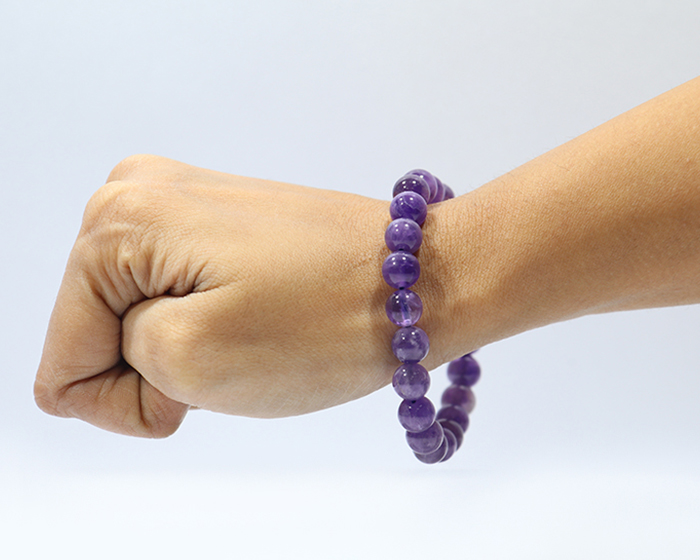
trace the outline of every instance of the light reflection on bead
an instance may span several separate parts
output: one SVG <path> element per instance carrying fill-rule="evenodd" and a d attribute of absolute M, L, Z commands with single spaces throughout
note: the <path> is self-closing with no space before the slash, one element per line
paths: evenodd
<path fill-rule="evenodd" d="M 422 226 L 427 216 L 427 202 L 421 196 L 416 193 L 410 192 L 404 192 L 394 197 L 390 205 L 390 214 L 392 219 L 404 218 L 412 220 Z"/>
<path fill-rule="evenodd" d="M 437 415 L 437 419 L 445 419 L 454 421 L 461 427 L 464 432 L 467 430 L 469 423 L 468 415 L 463 408 L 456 406 L 448 406 L 440 409 Z"/>
<path fill-rule="evenodd" d="M 445 432 L 450 431 L 455 436 L 457 443 L 457 449 L 461 446 L 464 436 L 464 432 L 459 424 L 453 421 L 442 418 L 437 420 L 441 425 Z"/>
<path fill-rule="evenodd" d="M 420 275 L 420 266 L 417 258 L 410 253 L 399 251 L 390 254 L 385 260 L 382 267 L 382 273 L 385 281 L 392 287 L 397 289 L 410 287 L 417 281 Z"/>
<path fill-rule="evenodd" d="M 424 454 L 431 453 L 437 450 L 442 443 L 445 436 L 442 426 L 435 421 L 429 428 L 421 432 L 406 432 L 406 437 L 409 447 L 416 453 Z"/>
<path fill-rule="evenodd" d="M 431 190 L 426 180 L 420 176 L 407 174 L 399 179 L 395 184 L 393 189 L 392 196 L 396 196 L 402 192 L 414 192 L 420 195 L 426 202 L 430 196 Z"/>
<path fill-rule="evenodd" d="M 385 232 L 385 241 L 388 248 L 392 251 L 405 251 L 411 253 L 417 252 L 422 242 L 422 231 L 418 223 L 413 220 L 403 218 L 399 218 L 392 221 L 387 228 Z"/>
<path fill-rule="evenodd" d="M 408 289 L 402 289 L 394 292 L 387 300 L 385 307 L 387 315 L 391 322 L 401 327 L 411 326 L 419 320 L 422 314 L 423 306 L 419 296 L 414 292 Z"/>
<path fill-rule="evenodd" d="M 446 431 L 444 434 L 445 440 L 447 444 L 447 450 L 445 455 L 440 462 L 444 462 L 450 459 L 455 452 L 458 448 L 457 441 L 455 436 L 451 431 Z"/>
<path fill-rule="evenodd" d="M 429 351 L 429 342 L 427 334 L 421 329 L 414 326 L 404 327 L 397 330 L 392 340 L 392 350 L 394 354 L 401 362 L 405 363 L 420 362 L 426 357 Z"/>
<path fill-rule="evenodd" d="M 431 453 L 427 454 L 423 454 L 413 453 L 420 461 L 424 463 L 431 464 L 437 463 L 442 461 L 447 453 L 448 449 L 447 448 L 448 443 L 446 438 L 444 438 L 440 447 L 435 451 Z"/>
<path fill-rule="evenodd" d="M 407 176 L 411 175 L 421 177 L 426 181 L 429 187 L 430 191 L 428 197 L 424 197 L 426 201 L 432 201 L 435 197 L 438 188 L 436 179 L 434 175 L 427 171 L 423 169 L 414 169 L 405 174 Z"/>
<path fill-rule="evenodd" d="M 414 400 L 403 400 L 399 407 L 398 414 L 399 420 L 404 429 L 410 432 L 422 432 L 432 425 L 435 420 L 436 414 L 435 409 L 431 401 L 425 397 Z"/>
<path fill-rule="evenodd" d="M 392 351 L 402 363 L 392 377 L 393 388 L 402 399 L 398 413 L 400 424 L 407 430 L 406 437 L 409 446 L 420 461 L 430 464 L 446 461 L 460 448 L 469 424 L 469 415 L 475 407 L 475 396 L 470 388 L 480 379 L 480 367 L 469 353 L 448 365 L 448 377 L 453 384 L 442 393 L 442 408 L 436 412 L 433 404 L 425 395 L 430 387 L 430 375 L 419 362 L 427 356 L 429 349 L 428 335 L 415 325 L 422 315 L 423 307 L 419 295 L 409 289 L 420 277 L 420 265 L 414 255 L 422 245 L 422 228 L 427 216 L 427 205 L 455 198 L 452 189 L 426 170 L 414 168 L 396 182 L 390 207 L 391 223 L 385 231 L 385 243 L 393 253 L 383 262 L 382 273 L 385 281 L 397 290 L 386 299 L 385 310 L 390 321 L 400 327 L 392 339 Z"/>
<path fill-rule="evenodd" d="M 430 386 L 430 377 L 428 371 L 421 365 L 417 363 L 407 363 L 398 367 L 393 376 L 392 381 L 392 385 L 397 394 L 403 399 L 412 400 L 425 396 Z"/>

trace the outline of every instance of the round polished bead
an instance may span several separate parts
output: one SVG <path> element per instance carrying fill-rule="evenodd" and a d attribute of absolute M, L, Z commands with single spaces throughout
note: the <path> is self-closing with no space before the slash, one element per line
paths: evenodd
<path fill-rule="evenodd" d="M 458 448 L 457 442 L 456 438 L 452 432 L 445 432 L 444 436 L 447 444 L 447 450 L 445 455 L 440 462 L 445 462 L 451 458 L 454 454 Z"/>
<path fill-rule="evenodd" d="M 411 326 L 419 320 L 422 314 L 423 308 L 422 302 L 418 294 L 408 289 L 402 289 L 396 291 L 389 296 L 385 305 L 386 314 L 391 322 L 401 327 Z"/>
<path fill-rule="evenodd" d="M 405 251 L 411 253 L 417 252 L 422 242 L 422 231 L 417 222 L 404 218 L 398 218 L 390 223 L 385 232 L 385 241 L 388 248 L 392 251 Z"/>
<path fill-rule="evenodd" d="M 430 197 L 430 188 L 426 180 L 420 176 L 407 174 L 399 179 L 394 185 L 392 197 L 395 196 L 402 192 L 414 192 L 420 195 L 426 200 Z"/>
<path fill-rule="evenodd" d="M 430 400 L 424 397 L 414 400 L 403 400 L 398 409 L 398 415 L 399 421 L 405 430 L 412 432 L 421 432 L 427 429 L 434 423 L 436 416 L 435 408 Z"/>
<path fill-rule="evenodd" d="M 406 432 L 406 437 L 409 447 L 416 453 L 425 454 L 433 452 L 439 448 L 445 436 L 441 425 L 435 421 L 429 428 L 421 432 Z"/>
<path fill-rule="evenodd" d="M 444 188 L 445 192 L 443 200 L 447 200 L 452 199 L 455 197 L 453 190 L 447 185 L 443 183 Z"/>
<path fill-rule="evenodd" d="M 463 385 L 470 387 L 477 383 L 480 377 L 480 367 L 478 363 L 470 354 L 468 354 L 449 363 L 447 371 L 447 375 L 452 384 Z"/>
<path fill-rule="evenodd" d="M 430 201 L 434 198 L 438 188 L 437 183 L 436 177 L 429 172 L 423 169 L 414 169 L 405 174 L 408 176 L 417 176 L 422 178 L 428 184 L 429 188 L 429 193 L 428 197 L 424 197 L 426 201 Z"/>
<path fill-rule="evenodd" d="M 429 351 L 429 340 L 427 334 L 421 329 L 414 326 L 404 327 L 397 330 L 392 340 L 391 346 L 394 354 L 398 360 L 404 363 L 410 363 L 419 362 L 425 358 Z"/>
<path fill-rule="evenodd" d="M 382 271 L 383 277 L 387 284 L 397 289 L 410 287 L 417 281 L 420 275 L 420 265 L 417 258 L 410 253 L 402 251 L 397 251 L 389 255 L 385 260 L 382 266 Z"/>
<path fill-rule="evenodd" d="M 468 415 L 474 410 L 476 402 L 474 393 L 472 391 L 469 387 L 461 385 L 451 385 L 443 392 L 441 402 L 442 406 L 461 406 Z"/>
<path fill-rule="evenodd" d="M 413 453 L 421 462 L 429 464 L 434 464 L 439 462 L 443 460 L 447 453 L 447 440 L 445 437 L 442 442 L 440 447 L 435 451 L 431 453 L 425 454 Z"/>
<path fill-rule="evenodd" d="M 462 429 L 465 433 L 469 424 L 469 418 L 467 413 L 462 407 L 456 406 L 447 406 L 440 409 L 437 415 L 438 420 L 442 419 L 451 420 L 457 423 Z"/>
<path fill-rule="evenodd" d="M 445 188 L 443 184 L 440 180 L 440 179 L 436 177 L 437 187 L 437 191 L 434 198 L 428 202 L 433 203 L 435 203 L 440 202 L 444 200 L 445 190 Z"/>
<path fill-rule="evenodd" d="M 444 418 L 437 420 L 443 428 L 444 432 L 451 432 L 455 436 L 457 444 L 457 449 L 461 446 L 464 436 L 464 431 L 459 424 L 452 420 L 448 420 Z"/>
<path fill-rule="evenodd" d="M 417 363 L 407 363 L 398 367 L 393 376 L 392 381 L 392 385 L 397 394 L 403 399 L 412 400 L 416 400 L 424 396 L 428 392 L 430 385 L 430 376 L 427 370 L 421 365 Z"/>
<path fill-rule="evenodd" d="M 422 226 L 427 216 L 427 203 L 423 197 L 416 193 L 406 191 L 395 196 L 390 204 L 390 214 L 392 219 L 404 218 L 412 220 Z"/>

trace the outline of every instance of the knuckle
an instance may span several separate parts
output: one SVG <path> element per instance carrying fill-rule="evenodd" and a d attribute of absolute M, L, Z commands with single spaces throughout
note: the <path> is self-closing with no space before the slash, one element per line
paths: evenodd
<path fill-rule="evenodd" d="M 107 225 L 123 224 L 129 226 L 135 226 L 143 223 L 146 219 L 145 213 L 156 206 L 150 203 L 151 196 L 149 189 L 137 183 L 119 182 L 115 182 L 107 184 L 96 191 L 87 203 L 83 217 L 83 232 L 93 232 Z"/>
<path fill-rule="evenodd" d="M 83 229 L 91 230 L 103 221 L 107 215 L 111 214 L 112 209 L 124 188 L 124 183 L 109 183 L 102 187 L 95 192 L 88 201 L 83 216 Z"/>
<path fill-rule="evenodd" d="M 129 179 L 142 175 L 162 165 L 166 158 L 158 156 L 146 154 L 136 154 L 128 157 L 119 162 L 111 171 L 107 179 L 107 183 Z"/>

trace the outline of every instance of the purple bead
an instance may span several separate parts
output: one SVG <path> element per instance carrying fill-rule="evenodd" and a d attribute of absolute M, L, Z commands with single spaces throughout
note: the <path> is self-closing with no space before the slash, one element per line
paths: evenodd
<path fill-rule="evenodd" d="M 429 428 L 421 432 L 406 432 L 406 437 L 409 447 L 416 453 L 425 454 L 434 452 L 440 447 L 445 436 L 441 425 L 435 421 Z"/>
<path fill-rule="evenodd" d="M 447 200 L 452 199 L 455 197 L 453 190 L 447 185 L 443 183 L 444 188 L 445 192 L 443 200 Z"/>
<path fill-rule="evenodd" d="M 414 326 L 404 327 L 397 330 L 392 340 L 392 351 L 399 361 L 406 363 L 410 363 L 419 362 L 425 358 L 429 351 L 429 340 L 427 334 L 421 329 Z"/>
<path fill-rule="evenodd" d="M 441 402 L 442 406 L 461 406 L 468 415 L 474 410 L 476 402 L 474 394 L 469 387 L 460 385 L 452 385 L 443 392 Z"/>
<path fill-rule="evenodd" d="M 437 420 L 443 428 L 444 432 L 451 432 L 455 436 L 457 444 L 457 450 L 462 444 L 464 436 L 464 432 L 459 424 L 452 420 L 442 419 Z"/>
<path fill-rule="evenodd" d="M 403 428 L 410 432 L 421 432 L 427 429 L 434 423 L 436 415 L 434 406 L 430 400 L 424 397 L 414 400 L 403 400 L 398 409 L 398 418 Z"/>
<path fill-rule="evenodd" d="M 434 198 L 438 188 L 437 183 L 436 177 L 429 172 L 423 169 L 414 169 L 405 174 L 408 176 L 417 176 L 423 178 L 428 185 L 430 191 L 428 197 L 424 197 L 426 201 L 430 201 Z"/>
<path fill-rule="evenodd" d="M 407 363 L 398 367 L 393 376 L 392 381 L 392 385 L 397 394 L 403 399 L 412 400 L 416 400 L 422 397 L 427 393 L 430 386 L 430 376 L 427 370 L 421 365 L 417 363 Z"/>
<path fill-rule="evenodd" d="M 412 220 L 422 226 L 427 216 L 427 204 L 424 198 L 416 193 L 410 192 L 404 192 L 394 197 L 390 205 L 390 214 L 392 219 L 404 218 Z"/>
<path fill-rule="evenodd" d="M 449 379 L 453 384 L 460 385 L 464 385 L 470 387 L 477 383 L 480 377 L 480 366 L 470 354 L 468 354 L 450 362 L 448 366 L 447 375 Z"/>
<path fill-rule="evenodd" d="M 409 252 L 399 251 L 390 254 L 385 260 L 382 266 L 382 274 L 387 284 L 397 289 L 410 287 L 417 281 L 420 275 L 420 265 L 417 258 Z"/>
<path fill-rule="evenodd" d="M 437 415 L 438 420 L 442 419 L 451 420 L 457 423 L 462 428 L 463 432 L 466 432 L 469 422 L 468 414 L 466 412 L 462 407 L 456 406 L 448 406 L 440 409 Z"/>
<path fill-rule="evenodd" d="M 385 308 L 388 317 L 391 322 L 401 327 L 406 327 L 414 324 L 421 318 L 423 307 L 422 302 L 418 294 L 408 289 L 402 289 L 396 291 L 388 297 Z"/>
<path fill-rule="evenodd" d="M 404 218 L 400 218 L 392 221 L 385 231 L 385 241 L 388 248 L 392 251 L 405 251 L 411 253 L 415 253 L 419 248 L 422 242 L 422 231 L 417 222 Z"/>
<path fill-rule="evenodd" d="M 437 450 L 429 454 L 425 454 L 413 453 L 421 462 L 429 464 L 434 464 L 442 461 L 447 453 L 447 440 L 448 439 L 444 438 L 441 445 Z"/>
<path fill-rule="evenodd" d="M 437 185 L 437 191 L 434 198 L 432 198 L 429 202 L 430 204 L 440 202 L 444 200 L 445 190 L 444 186 L 440 179 L 436 177 Z"/>
<path fill-rule="evenodd" d="M 450 459 L 458 448 L 457 441 L 455 436 L 452 432 L 446 431 L 444 435 L 447 445 L 447 451 L 445 455 L 440 462 L 445 462 Z"/>
<path fill-rule="evenodd" d="M 392 196 L 394 197 L 403 192 L 414 192 L 418 194 L 426 200 L 430 197 L 431 190 L 426 180 L 420 176 L 407 174 L 402 177 L 395 183 Z"/>

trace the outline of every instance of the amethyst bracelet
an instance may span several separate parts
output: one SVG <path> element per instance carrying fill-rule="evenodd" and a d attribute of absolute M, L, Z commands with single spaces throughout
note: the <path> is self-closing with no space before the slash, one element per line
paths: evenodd
<path fill-rule="evenodd" d="M 421 227 L 426 220 L 428 205 L 453 198 L 453 191 L 436 177 L 421 168 L 409 172 L 399 179 L 394 186 L 390 212 L 392 220 L 385 233 L 386 246 L 393 252 L 383 261 L 382 272 L 385 281 L 396 290 L 386 301 L 386 313 L 391 322 L 399 327 L 392 339 L 392 351 L 401 364 L 394 373 L 392 383 L 395 390 L 402 399 L 398 412 L 399 421 L 405 430 L 408 445 L 420 461 L 430 464 L 447 461 L 461 445 L 476 401 L 471 388 L 480 378 L 480 367 L 471 353 L 449 363 L 447 374 L 451 384 L 443 393 L 439 412 L 425 395 L 430 387 L 430 374 L 420 363 L 429 353 L 429 340 L 427 334 L 416 325 L 422 314 L 423 307 L 420 297 L 410 289 L 420 277 L 420 266 L 415 253 L 419 250 L 423 237 Z"/>

